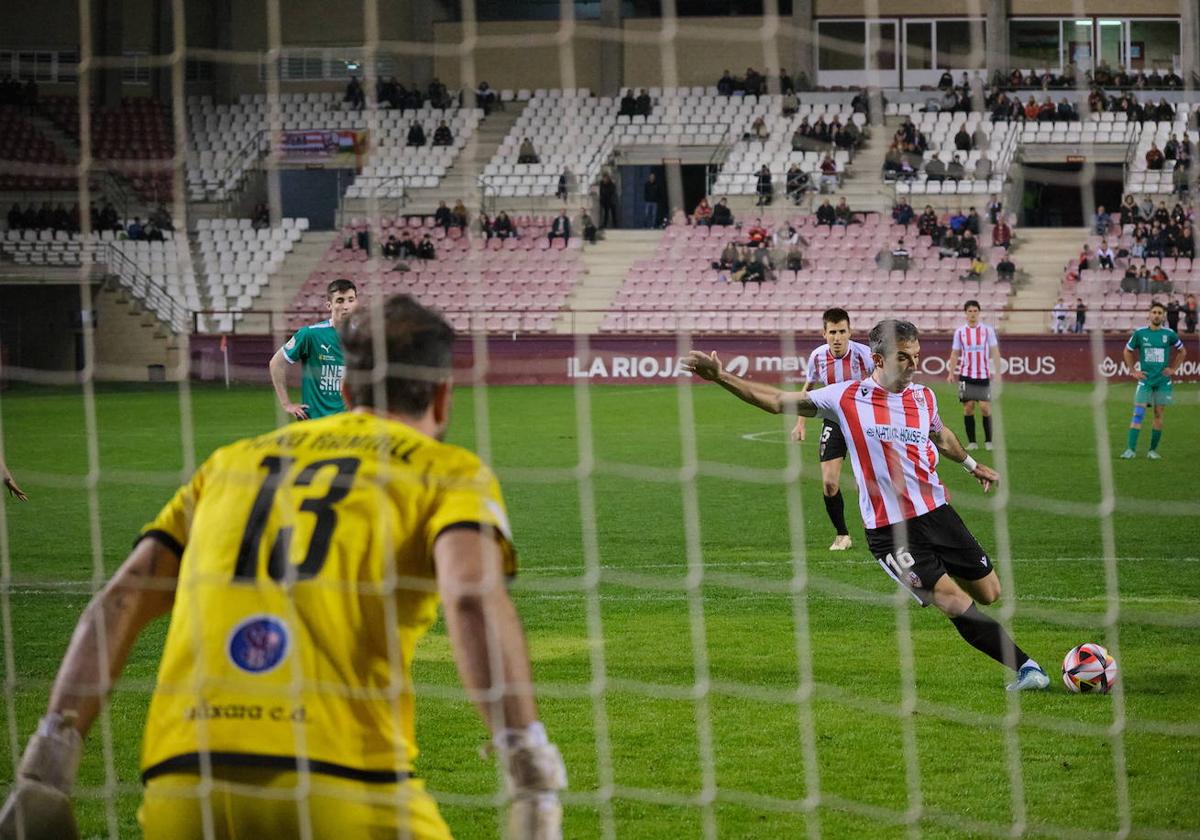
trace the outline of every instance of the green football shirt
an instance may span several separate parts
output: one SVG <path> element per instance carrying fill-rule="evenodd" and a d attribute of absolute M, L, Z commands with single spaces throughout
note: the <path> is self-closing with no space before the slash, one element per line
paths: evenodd
<path fill-rule="evenodd" d="M 337 331 L 330 319 L 300 328 L 282 348 L 284 356 L 290 364 L 302 363 L 301 402 L 308 406 L 308 418 L 318 418 L 345 411 L 345 406 L 341 391 L 345 372 L 343 352 Z"/>
<path fill-rule="evenodd" d="M 1175 331 L 1165 327 L 1154 329 L 1146 326 L 1134 331 L 1127 345 L 1128 350 L 1138 352 L 1140 369 L 1146 374 L 1145 383 L 1152 387 L 1168 382 L 1169 378 L 1162 372 L 1167 366 L 1173 349 L 1183 348 L 1183 343 Z"/>

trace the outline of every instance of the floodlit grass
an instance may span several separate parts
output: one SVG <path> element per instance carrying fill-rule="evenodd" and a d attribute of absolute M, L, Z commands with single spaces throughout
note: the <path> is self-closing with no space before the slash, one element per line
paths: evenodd
<path fill-rule="evenodd" d="M 570 769 L 566 836 L 594 837 L 610 819 L 619 837 L 699 837 L 710 820 L 722 837 L 801 837 L 815 820 L 826 837 L 908 837 L 910 815 L 925 837 L 963 837 L 1005 832 L 1020 818 L 1033 833 L 1116 832 L 1125 784 L 1132 832 L 1200 830 L 1190 799 L 1200 781 L 1200 677 L 1190 661 L 1200 642 L 1200 562 L 1197 547 L 1200 408 L 1194 386 L 1177 387 L 1180 404 L 1168 411 L 1161 462 L 1108 460 L 1123 448 L 1132 385 L 1109 391 L 1102 427 L 1109 439 L 1099 454 L 1088 386 L 1008 386 L 1001 405 L 1005 450 L 977 454 L 1003 471 L 1009 504 L 997 508 L 957 466 L 942 470 L 956 507 L 1001 568 L 1015 638 L 1052 672 L 1074 644 L 1093 640 L 1117 648 L 1125 693 L 1125 728 L 1108 735 L 1118 698 L 1070 696 L 1057 680 L 1049 693 L 1020 697 L 1021 722 L 1007 731 L 1006 671 L 966 646 L 941 615 L 894 596 L 894 586 L 865 551 L 849 467 L 842 476 L 856 549 L 830 555 L 831 532 L 821 503 L 814 435 L 790 452 L 783 422 L 739 403 L 715 387 L 592 387 L 583 403 L 573 388 L 493 388 L 483 404 L 469 388 L 459 391 L 451 439 L 483 453 L 501 475 L 523 568 L 513 590 L 527 627 L 544 718 Z M 48 687 L 77 617 L 95 584 L 121 563 L 133 537 L 182 480 L 188 441 L 196 463 L 221 443 L 270 429 L 277 421 L 268 389 L 192 387 L 188 404 L 174 387 L 98 387 L 91 442 L 79 391 L 21 386 L 0 394 L 7 459 L 32 501 L 4 503 L 12 579 L 7 591 L 15 667 L 1 714 L 10 745 L 23 744 L 44 708 Z M 141 639 L 111 706 L 108 727 L 89 736 L 78 804 L 84 835 L 136 836 L 140 732 L 166 626 L 160 621 Z M 419 772 L 444 799 L 443 812 L 460 838 L 497 836 L 497 812 L 481 803 L 495 788 L 495 769 L 476 756 L 485 732 L 468 703 L 425 697 L 418 702 Z M 457 685 L 445 631 L 439 624 L 419 648 L 414 677 L 424 685 Z M 897 604 L 915 647 L 916 711 L 905 715 Z M 1120 597 L 1117 626 L 1106 629 L 1105 531 L 1112 525 Z M 1119 497 L 1111 520 L 1095 515 L 1109 468 Z M 939 386 L 943 417 L 959 431 L 958 404 Z M 0 786 L 12 781 L 12 748 L 0 750 Z M 582 577 L 591 561 L 601 566 L 600 586 L 586 592 Z M 579 409 L 589 404 L 592 440 L 579 441 Z M 589 610 L 596 610 L 604 638 L 588 639 Z M 101 471 L 93 494 L 85 482 L 92 457 Z M 590 475 L 575 470 L 584 458 L 595 460 Z M 592 526 L 599 555 L 587 556 Z M 788 481 L 790 458 L 800 477 Z"/>

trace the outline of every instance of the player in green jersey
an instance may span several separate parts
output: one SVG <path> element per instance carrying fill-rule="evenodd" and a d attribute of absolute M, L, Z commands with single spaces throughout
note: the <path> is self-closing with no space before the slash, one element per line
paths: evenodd
<path fill-rule="evenodd" d="M 342 347 L 338 334 L 338 327 L 357 307 L 357 291 L 354 283 L 346 279 L 338 279 L 331 282 L 326 290 L 330 318 L 315 324 L 302 327 L 272 357 L 269 366 L 272 383 L 283 410 L 298 420 L 321 417 L 341 412 L 346 409 L 342 394 L 342 386 L 345 370 Z M 291 403 L 287 387 L 287 365 L 302 363 L 301 403 Z"/>
<path fill-rule="evenodd" d="M 1161 438 L 1165 407 L 1172 403 L 1172 387 L 1171 378 L 1186 355 L 1184 344 L 1175 331 L 1164 326 L 1167 311 L 1162 303 L 1153 302 L 1149 312 L 1149 325 L 1135 330 L 1124 350 L 1124 363 L 1138 383 L 1134 401 L 1133 415 L 1128 434 L 1127 448 L 1120 457 L 1128 460 L 1135 457 L 1141 426 L 1147 407 L 1153 406 L 1153 426 L 1148 457 L 1152 459 L 1160 459 L 1157 448 Z M 1135 368 L 1135 361 L 1139 362 L 1139 368 Z"/>

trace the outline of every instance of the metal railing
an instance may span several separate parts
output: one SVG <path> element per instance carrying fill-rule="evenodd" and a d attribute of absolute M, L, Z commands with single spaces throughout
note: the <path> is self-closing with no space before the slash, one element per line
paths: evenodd
<path fill-rule="evenodd" d="M 117 277 L 120 285 L 127 289 L 157 318 L 176 332 L 182 331 L 189 320 L 189 311 L 179 304 L 168 290 L 142 269 L 114 243 L 109 243 L 103 251 L 103 259 L 109 270 L 109 275 Z"/>

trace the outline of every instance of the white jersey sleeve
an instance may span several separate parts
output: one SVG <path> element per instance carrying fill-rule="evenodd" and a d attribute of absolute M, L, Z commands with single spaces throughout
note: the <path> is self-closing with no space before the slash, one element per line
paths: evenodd
<path fill-rule="evenodd" d="M 847 389 L 855 386 L 857 382 L 849 380 L 843 382 L 832 384 L 815 391 L 808 392 L 808 396 L 817 407 L 817 416 L 832 422 L 839 422 L 841 397 Z"/>
<path fill-rule="evenodd" d="M 952 350 L 961 352 L 963 349 L 962 332 L 963 328 L 960 327 L 955 330 L 953 335 Z"/>

